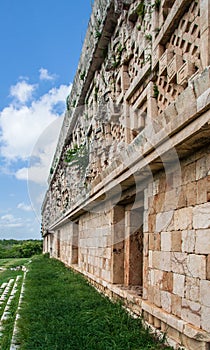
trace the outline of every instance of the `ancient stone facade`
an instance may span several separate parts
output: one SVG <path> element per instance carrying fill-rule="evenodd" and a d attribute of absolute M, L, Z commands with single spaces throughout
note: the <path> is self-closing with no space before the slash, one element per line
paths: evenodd
<path fill-rule="evenodd" d="M 144 317 L 145 322 L 155 330 L 166 333 L 168 341 L 175 348 L 208 350 L 210 346 L 210 141 L 210 0 L 95 0 L 84 45 L 72 90 L 67 99 L 67 109 L 49 179 L 49 187 L 42 207 L 44 250 L 85 275 L 97 288 L 112 297 L 121 298 L 132 311 Z"/>

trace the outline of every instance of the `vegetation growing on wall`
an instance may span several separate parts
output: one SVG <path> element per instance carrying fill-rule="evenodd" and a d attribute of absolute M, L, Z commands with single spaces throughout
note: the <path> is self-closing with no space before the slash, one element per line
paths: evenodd
<path fill-rule="evenodd" d="M 82 144 L 79 146 L 75 145 L 72 149 L 67 150 L 66 154 L 65 155 L 65 163 L 66 161 L 69 165 L 70 166 L 76 166 L 80 172 L 84 173 L 88 165 L 89 161 L 88 149 L 86 145 L 87 144 Z"/>

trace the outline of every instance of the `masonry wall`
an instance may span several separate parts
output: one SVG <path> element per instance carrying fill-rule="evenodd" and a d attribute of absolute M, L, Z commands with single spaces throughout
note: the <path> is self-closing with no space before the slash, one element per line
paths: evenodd
<path fill-rule="evenodd" d="M 190 350 L 208 350 L 210 345 L 210 305 L 209 301 L 210 287 L 210 111 L 210 2 L 206 0 L 163 0 L 159 1 L 139 0 L 111 0 L 107 1 L 95 1 L 91 18 L 72 91 L 67 99 L 67 109 L 49 179 L 49 187 L 42 207 L 44 250 L 86 276 L 94 286 L 111 297 L 120 299 L 135 313 L 142 316 L 147 324 L 153 329 L 167 334 L 167 341 L 177 350 L 180 346 Z"/>
<path fill-rule="evenodd" d="M 180 327 L 176 327 L 176 331 L 169 330 L 173 339 L 179 342 L 184 339 L 184 346 L 193 347 L 180 332 L 193 332 L 193 326 L 190 330 L 188 323 L 209 332 L 209 292 L 210 285 L 209 274 L 210 210 L 209 196 L 210 184 L 209 168 L 210 164 L 210 146 L 204 148 L 181 162 L 181 179 L 177 173 L 177 167 L 172 167 L 167 175 L 163 172 L 154 176 L 154 182 L 149 184 L 145 192 L 147 207 L 145 214 L 145 241 L 146 248 L 144 258 L 147 279 L 144 285 L 143 298 L 157 307 L 156 312 L 149 308 L 152 315 L 156 317 L 156 325 L 163 330 L 166 325 L 171 323 L 172 319 L 164 323 L 162 317 L 158 318 L 159 310 L 163 310 L 167 313 L 176 317 Z M 149 319 L 149 314 L 146 310 L 145 316 Z M 150 318 L 150 322 L 154 323 L 154 319 Z"/>

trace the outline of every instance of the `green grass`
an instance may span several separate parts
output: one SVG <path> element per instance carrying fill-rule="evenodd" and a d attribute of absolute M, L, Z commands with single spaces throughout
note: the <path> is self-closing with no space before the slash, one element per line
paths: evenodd
<path fill-rule="evenodd" d="M 19 266 L 27 265 L 30 259 L 28 258 L 6 258 L 4 259 L 0 259 L 0 267 L 9 268 Z"/>
<path fill-rule="evenodd" d="M 169 347 L 165 347 L 150 335 L 149 330 L 143 329 L 140 319 L 132 319 L 120 304 L 110 302 L 108 298 L 102 296 L 91 286 L 87 282 L 82 276 L 68 269 L 60 261 L 43 257 L 37 257 L 33 260 L 26 278 L 24 298 L 20 312 L 19 327 L 19 336 L 20 350 L 40 349 L 47 350 L 132 350 L 172 349 Z"/>

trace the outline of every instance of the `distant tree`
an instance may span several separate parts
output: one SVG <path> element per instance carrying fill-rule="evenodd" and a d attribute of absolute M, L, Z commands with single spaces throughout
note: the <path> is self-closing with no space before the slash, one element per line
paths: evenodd
<path fill-rule="evenodd" d="M 40 254 L 42 253 L 42 241 L 40 240 L 19 240 L 21 241 L 15 240 L 0 240 L 0 259 L 3 258 L 25 258 Z"/>

